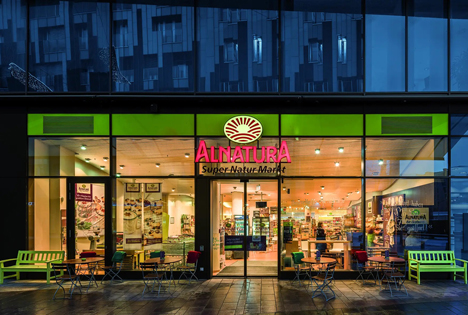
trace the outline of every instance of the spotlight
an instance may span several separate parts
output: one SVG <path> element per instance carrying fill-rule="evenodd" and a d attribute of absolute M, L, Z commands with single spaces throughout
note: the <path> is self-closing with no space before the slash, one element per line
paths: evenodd
<path fill-rule="evenodd" d="M 100 166 L 100 169 L 103 170 L 105 169 L 105 166 Z"/>
<path fill-rule="evenodd" d="M 338 150 L 341 154 L 342 153 L 344 152 L 344 147 L 339 147 Z"/>
<path fill-rule="evenodd" d="M 85 162 L 88 163 L 90 163 L 91 158 L 90 160 L 90 158 L 85 158 Z"/>
<path fill-rule="evenodd" d="M 158 169 L 160 167 L 160 163 L 156 163 L 155 165 Z"/>
<path fill-rule="evenodd" d="M 340 166 L 340 162 L 335 162 L 335 166 L 337 167 Z"/>
<path fill-rule="evenodd" d="M 108 157 L 103 157 L 103 161 L 106 162 L 108 161 Z"/>
<path fill-rule="evenodd" d="M 191 153 L 185 153 L 185 157 L 188 158 L 189 158 L 190 154 Z"/>
<path fill-rule="evenodd" d="M 355 192 L 358 194 L 361 192 L 358 190 Z"/>
<path fill-rule="evenodd" d="M 378 163 L 379 165 L 383 165 L 384 162 L 383 159 L 379 159 Z"/>
<path fill-rule="evenodd" d="M 121 175 L 121 173 L 116 173 L 116 177 L 120 177 Z"/>
<path fill-rule="evenodd" d="M 86 150 L 87 148 L 87 146 L 83 144 L 81 147 L 81 150 Z"/>
<path fill-rule="evenodd" d="M 315 149 L 315 154 L 320 154 L 320 149 L 316 148 L 318 149 Z"/>
<path fill-rule="evenodd" d="M 124 169 L 124 165 L 120 165 L 120 167 L 119 165 L 120 169 Z"/>
<path fill-rule="evenodd" d="M 325 187 L 323 186 L 321 186 L 322 191 Z"/>
<path fill-rule="evenodd" d="M 286 187 L 283 187 L 283 190 L 286 190 Z"/>
<path fill-rule="evenodd" d="M 175 192 L 175 188 L 172 188 L 172 192 Z"/>

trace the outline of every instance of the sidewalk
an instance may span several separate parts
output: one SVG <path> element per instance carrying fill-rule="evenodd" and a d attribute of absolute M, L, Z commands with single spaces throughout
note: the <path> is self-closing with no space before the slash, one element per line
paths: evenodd
<path fill-rule="evenodd" d="M 172 286 L 171 294 L 162 293 L 158 298 L 156 294 L 148 293 L 142 297 L 143 281 L 132 280 L 111 284 L 105 283 L 98 288 L 90 289 L 88 294 L 81 295 L 76 290 L 71 300 L 51 300 L 57 287 L 54 281 L 49 286 L 43 281 L 11 280 L 0 286 L 0 314 L 186 314 L 296 314 L 417 314 L 468 314 L 468 286 L 459 281 L 425 281 L 420 285 L 406 281 L 409 296 L 391 297 L 388 291 L 380 291 L 378 286 L 366 285 L 350 280 L 336 280 L 333 286 L 336 295 L 335 299 L 325 302 L 323 297 L 310 298 L 311 294 L 297 284 L 291 285 L 289 281 L 270 278 L 236 279 L 216 278 L 191 284 Z M 60 290 L 56 296 L 62 297 Z"/>

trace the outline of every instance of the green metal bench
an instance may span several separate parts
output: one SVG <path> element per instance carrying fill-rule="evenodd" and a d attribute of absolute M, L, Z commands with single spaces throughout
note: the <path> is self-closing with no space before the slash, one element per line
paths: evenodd
<path fill-rule="evenodd" d="M 453 272 L 453 278 L 455 281 L 457 276 L 464 278 L 465 285 L 467 282 L 467 265 L 468 261 L 455 258 L 453 251 L 412 251 L 408 251 L 409 270 L 408 275 L 410 281 L 413 278 L 417 279 L 417 283 L 420 284 L 420 274 L 424 272 Z M 462 262 L 463 266 L 456 265 L 456 261 Z M 463 275 L 456 274 L 463 271 Z M 416 275 L 412 274 L 414 271 Z"/>
<path fill-rule="evenodd" d="M 18 255 L 17 258 L 9 259 L 0 261 L 0 284 L 3 284 L 4 279 L 15 277 L 19 281 L 21 272 L 45 272 L 47 276 L 47 283 L 49 284 L 51 279 L 56 278 L 50 274 L 53 272 L 51 263 L 62 263 L 65 256 L 65 251 L 18 251 Z M 6 271 L 15 273 L 12 275 L 5 276 Z M 10 263 L 15 261 L 14 265 L 5 266 L 5 263 Z M 63 276 L 63 271 L 59 274 Z"/>

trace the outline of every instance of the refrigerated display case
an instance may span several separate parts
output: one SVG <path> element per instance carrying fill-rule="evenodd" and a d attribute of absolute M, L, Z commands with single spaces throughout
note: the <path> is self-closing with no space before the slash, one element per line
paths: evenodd
<path fill-rule="evenodd" d="M 268 246 L 270 234 L 270 226 L 269 217 L 257 217 L 252 219 L 252 235 L 255 236 L 266 236 L 267 244 Z"/>
<path fill-rule="evenodd" d="M 234 216 L 235 224 L 235 235 L 244 235 L 244 216 L 242 215 L 236 215 Z M 245 234 L 247 236 L 249 235 L 249 231 L 247 230 Z M 246 219 L 248 223 L 248 215 Z"/>

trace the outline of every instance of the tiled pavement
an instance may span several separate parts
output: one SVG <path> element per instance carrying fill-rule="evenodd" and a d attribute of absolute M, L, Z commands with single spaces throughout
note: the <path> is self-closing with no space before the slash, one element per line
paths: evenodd
<path fill-rule="evenodd" d="M 48 285 L 43 281 L 11 280 L 0 286 L 0 314 L 186 314 L 298 314 L 414 314 L 468 314 L 468 286 L 459 281 L 425 281 L 419 286 L 412 282 L 405 282 L 410 296 L 391 297 L 389 292 L 379 290 L 378 286 L 361 284 L 352 280 L 336 280 L 333 287 L 336 293 L 336 298 L 326 303 L 322 297 L 311 298 L 310 292 L 296 285 L 291 285 L 289 281 L 269 278 L 236 279 L 217 278 L 189 284 L 173 286 L 170 293 L 162 293 L 159 297 L 155 294 L 149 293 L 142 296 L 143 282 L 136 280 L 127 280 L 123 283 L 105 284 L 90 290 L 88 294 L 74 294 L 71 300 L 51 300 L 56 287 L 55 282 Z"/>

